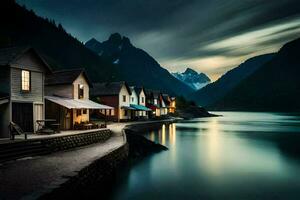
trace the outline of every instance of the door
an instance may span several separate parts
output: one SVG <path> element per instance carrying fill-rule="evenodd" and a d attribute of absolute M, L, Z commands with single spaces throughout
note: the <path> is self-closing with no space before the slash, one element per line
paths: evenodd
<path fill-rule="evenodd" d="M 33 104 L 31 103 L 12 103 L 12 121 L 20 126 L 24 132 L 33 132 Z"/>
<path fill-rule="evenodd" d="M 38 128 L 38 124 L 35 122 L 38 120 L 43 120 L 44 118 L 44 109 L 43 104 L 34 104 L 33 108 L 34 112 L 33 114 L 34 118 L 34 132 L 36 132 Z"/>

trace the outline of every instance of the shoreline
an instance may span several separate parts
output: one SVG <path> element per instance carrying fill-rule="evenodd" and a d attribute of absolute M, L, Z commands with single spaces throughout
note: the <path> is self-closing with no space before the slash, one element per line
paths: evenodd
<path fill-rule="evenodd" d="M 39 199 L 76 198 L 80 197 L 85 198 L 89 197 L 91 198 L 95 197 L 99 198 L 99 194 L 101 198 L 108 198 L 113 190 L 112 186 L 120 181 L 116 177 L 121 169 L 150 155 L 165 150 L 169 150 L 164 146 L 153 142 L 138 133 L 143 131 L 155 129 L 159 128 L 163 124 L 170 123 L 174 123 L 175 119 L 166 119 L 168 120 L 150 121 L 114 124 L 114 128 L 111 129 L 116 136 L 124 135 L 125 140 L 125 144 L 111 152 L 100 158 L 95 160 L 91 163 L 79 171 L 75 176 L 69 177 L 69 179 L 58 187 L 54 189 L 50 192 L 46 193 L 39 197 Z"/>

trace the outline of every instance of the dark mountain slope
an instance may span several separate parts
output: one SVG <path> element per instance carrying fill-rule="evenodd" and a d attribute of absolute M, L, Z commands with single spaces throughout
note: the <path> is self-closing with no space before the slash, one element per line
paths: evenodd
<path fill-rule="evenodd" d="M 300 46 L 300 38 L 285 44 L 272 60 L 266 64 L 246 79 L 241 82 L 236 88 L 229 93 L 221 100 L 216 103 L 212 108 L 226 110 L 240 110 L 263 111 L 300 111 L 300 80 L 299 76 L 300 72 L 300 62 L 299 58 Z"/>
<path fill-rule="evenodd" d="M 99 57 L 93 52 L 88 49 L 80 42 L 66 32 L 60 24 L 56 25 L 54 21 L 42 18 L 35 15 L 33 11 L 29 11 L 22 7 L 12 1 L 6 1 L 1 2 L 1 18 L 0 41 L 0 46 L 31 46 L 37 49 L 41 53 L 54 69 L 84 67 L 92 80 L 95 81 L 102 81 L 113 80 L 119 78 L 117 71 L 113 65 Z M 2 12 L 3 8 L 7 12 Z"/>
<path fill-rule="evenodd" d="M 166 69 L 162 68 L 158 62 L 146 52 L 144 50 L 137 48 L 131 44 L 130 40 L 126 37 L 122 37 L 120 34 L 116 33 L 110 36 L 108 40 L 103 42 L 99 42 L 94 39 L 89 40 L 85 45 L 96 53 L 102 58 L 106 60 L 110 60 L 117 68 L 122 76 L 129 84 L 142 85 L 148 88 L 154 89 L 158 89 L 163 91 L 168 92 L 173 95 L 178 95 L 191 93 L 192 89 L 171 75 Z"/>
<path fill-rule="evenodd" d="M 244 79 L 246 78 L 254 72 L 264 64 L 269 61 L 273 58 L 274 54 L 265 54 L 248 59 L 237 67 L 229 71 L 216 81 L 210 84 L 209 84 L 192 95 L 192 99 L 202 106 L 207 106 L 212 104 L 222 98 L 236 86 Z"/>

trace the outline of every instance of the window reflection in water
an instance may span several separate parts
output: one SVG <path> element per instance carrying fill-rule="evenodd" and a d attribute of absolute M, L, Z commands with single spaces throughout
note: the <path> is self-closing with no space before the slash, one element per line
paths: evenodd
<path fill-rule="evenodd" d="M 216 118 L 212 118 L 208 125 L 207 136 L 207 161 L 210 166 L 209 168 L 210 168 L 212 173 L 217 173 L 220 166 L 218 165 L 220 164 L 219 162 L 221 158 L 219 135 L 219 126 L 218 121 Z"/>
<path fill-rule="evenodd" d="M 169 124 L 169 141 L 170 145 L 175 145 L 176 141 L 176 125 L 174 124 Z"/>
<path fill-rule="evenodd" d="M 165 130 L 166 132 L 166 128 L 165 124 L 163 124 L 162 129 L 162 135 L 161 144 L 164 145 L 166 144 L 166 134 Z"/>
<path fill-rule="evenodd" d="M 151 141 L 155 141 L 155 133 L 156 132 L 152 131 L 150 133 L 150 139 Z"/>

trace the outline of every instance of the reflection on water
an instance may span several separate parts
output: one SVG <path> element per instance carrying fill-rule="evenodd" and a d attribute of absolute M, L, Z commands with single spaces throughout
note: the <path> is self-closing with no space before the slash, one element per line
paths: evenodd
<path fill-rule="evenodd" d="M 300 199 L 300 148 L 300 116 L 295 114 L 230 112 L 224 112 L 222 117 L 197 119 L 175 124 L 163 125 L 160 130 L 145 133 L 145 136 L 151 140 L 168 146 L 169 150 L 154 155 L 133 166 L 126 176 L 126 181 L 117 186 L 113 199 L 233 199 Z"/>
<path fill-rule="evenodd" d="M 207 153 L 208 157 L 207 162 L 210 163 L 211 169 L 212 171 L 216 172 L 218 169 L 220 165 L 219 165 L 220 163 L 219 162 L 221 154 L 220 149 L 220 143 L 218 135 L 219 134 L 219 130 L 218 127 L 219 127 L 216 117 L 209 122 L 207 136 L 208 137 L 207 142 L 208 147 L 207 149 Z"/>

